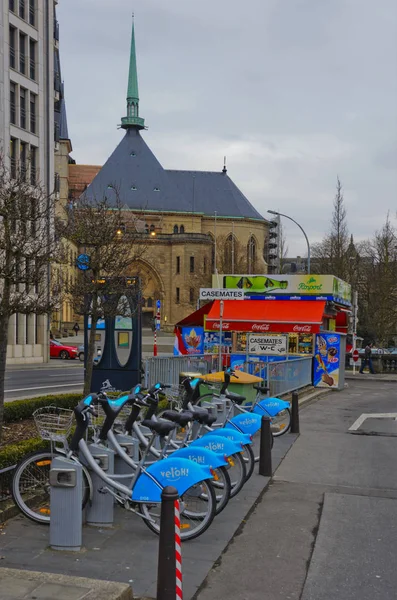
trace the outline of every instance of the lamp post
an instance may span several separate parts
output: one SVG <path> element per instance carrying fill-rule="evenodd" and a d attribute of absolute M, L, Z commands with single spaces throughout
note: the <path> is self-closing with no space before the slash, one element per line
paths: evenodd
<path fill-rule="evenodd" d="M 282 213 L 280 213 L 276 211 L 268 210 L 267 212 L 271 214 L 281 216 L 286 218 L 290 220 L 296 224 L 301 230 L 306 240 L 308 252 L 307 271 L 309 275 L 310 273 L 310 246 L 308 238 L 305 231 L 299 223 L 289 216 Z"/>

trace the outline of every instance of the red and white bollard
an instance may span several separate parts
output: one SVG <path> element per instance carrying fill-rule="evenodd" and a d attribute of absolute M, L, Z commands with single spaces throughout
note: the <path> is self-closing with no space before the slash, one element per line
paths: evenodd
<path fill-rule="evenodd" d="M 182 564 L 181 549 L 180 526 L 180 517 L 179 498 L 177 490 L 171 486 L 167 486 L 162 492 L 161 497 L 162 501 L 161 506 L 161 523 L 159 541 L 158 572 L 156 600 L 183 600 L 182 585 Z"/>
<path fill-rule="evenodd" d="M 182 585 L 182 562 L 181 549 L 180 526 L 180 517 L 179 498 L 174 501 L 175 525 L 175 555 L 176 567 L 175 571 L 176 575 L 176 596 L 177 600 L 183 600 Z"/>
<path fill-rule="evenodd" d="M 154 357 L 157 356 L 157 333 L 155 329 L 154 334 L 154 338 L 153 355 Z"/>

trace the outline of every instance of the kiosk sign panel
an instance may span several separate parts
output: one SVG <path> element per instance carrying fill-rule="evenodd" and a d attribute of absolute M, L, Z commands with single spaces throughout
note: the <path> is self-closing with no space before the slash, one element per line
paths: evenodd
<path fill-rule="evenodd" d="M 252 334 L 248 336 L 248 350 L 249 354 L 264 355 L 274 355 L 279 356 L 287 354 L 288 342 L 288 335 L 260 335 Z"/>

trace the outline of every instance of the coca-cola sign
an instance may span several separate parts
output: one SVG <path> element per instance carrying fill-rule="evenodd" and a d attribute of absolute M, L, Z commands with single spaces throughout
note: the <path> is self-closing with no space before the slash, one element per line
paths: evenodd
<path fill-rule="evenodd" d="M 222 329 L 223 331 L 231 329 L 230 328 L 230 323 L 228 322 L 223 322 L 222 325 Z M 219 321 L 212 323 L 212 329 L 216 330 L 220 330 L 220 323 Z"/>
<path fill-rule="evenodd" d="M 270 329 L 270 324 L 266 323 L 261 324 L 255 323 L 253 324 L 252 325 L 252 331 L 269 331 Z"/>
<path fill-rule="evenodd" d="M 293 330 L 294 332 L 307 333 L 311 333 L 312 331 L 312 326 L 310 325 L 294 325 Z"/>

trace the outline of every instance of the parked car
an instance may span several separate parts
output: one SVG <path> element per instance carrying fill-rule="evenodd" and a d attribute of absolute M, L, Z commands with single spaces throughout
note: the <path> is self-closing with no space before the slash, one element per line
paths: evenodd
<path fill-rule="evenodd" d="M 85 361 L 84 360 L 84 350 L 85 352 L 84 344 L 80 344 L 82 345 L 78 346 L 78 357 L 81 362 Z"/>
<path fill-rule="evenodd" d="M 76 359 L 78 355 L 78 351 L 76 347 L 65 345 L 58 340 L 52 339 L 50 342 L 50 358 L 72 359 Z"/>

